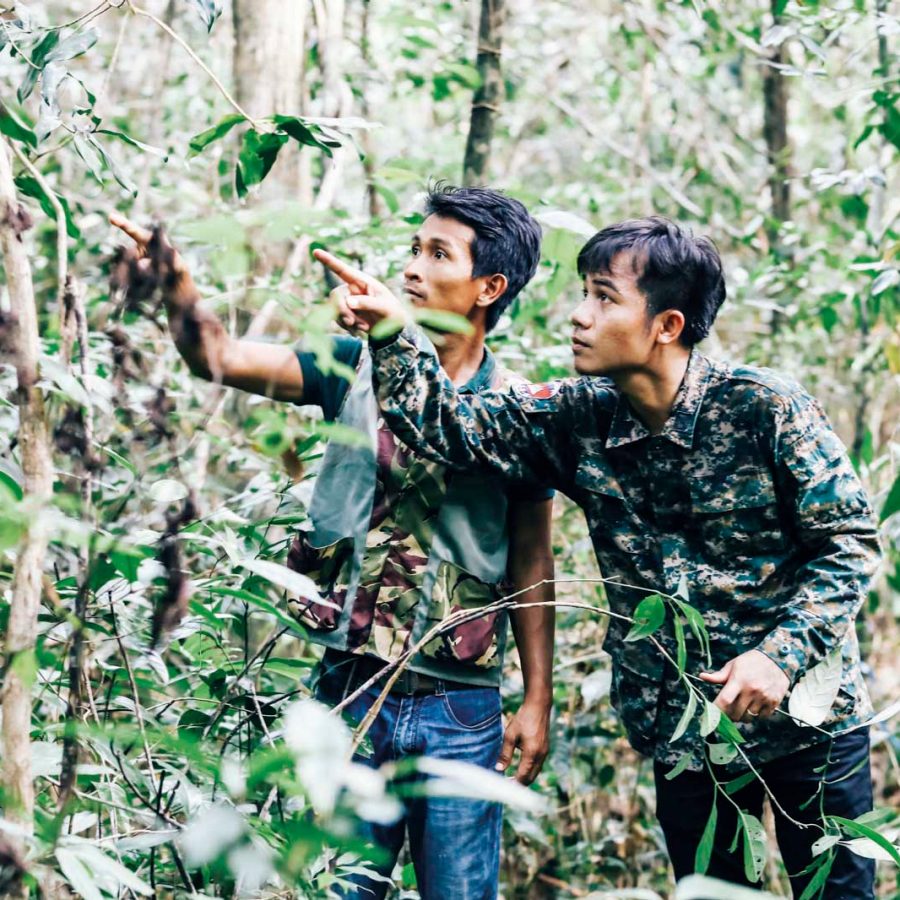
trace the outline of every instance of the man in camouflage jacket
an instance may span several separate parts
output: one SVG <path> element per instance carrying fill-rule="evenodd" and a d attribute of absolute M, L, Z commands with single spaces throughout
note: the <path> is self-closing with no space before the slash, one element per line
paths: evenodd
<path fill-rule="evenodd" d="M 840 847 L 813 858 L 812 844 L 823 828 L 801 826 L 826 814 L 851 819 L 871 808 L 866 718 L 871 712 L 853 623 L 880 555 L 870 506 L 849 459 L 818 403 L 793 381 L 768 370 L 714 362 L 693 349 L 708 332 L 726 293 L 721 263 L 714 245 L 657 216 L 607 227 L 588 242 L 577 260 L 585 297 L 572 315 L 574 368 L 584 377 L 461 398 L 411 328 L 373 346 L 374 373 L 384 417 L 402 440 L 434 459 L 459 466 L 481 465 L 514 478 L 552 485 L 572 497 L 584 509 L 612 614 L 605 645 L 613 660 L 612 697 L 633 746 L 656 761 L 657 809 L 677 878 L 699 868 L 732 882 L 753 883 L 761 870 L 757 821 L 764 797 L 760 775 L 775 796 L 779 845 L 797 898 L 816 880 L 808 896 L 872 898 L 874 864 Z M 672 660 L 682 654 L 686 671 L 696 673 L 744 738 L 736 757 L 703 743 L 701 710 L 681 729 L 686 693 L 675 669 L 652 642 L 625 640 L 638 601 L 654 591 L 680 596 L 702 615 L 710 640 L 711 667 L 699 640 L 671 616 L 655 637 Z M 821 729 L 795 722 L 781 705 L 788 691 L 812 666 L 841 657 L 841 689 Z M 364 329 L 386 317 L 403 317 L 402 307 L 379 284 L 331 259 L 326 260 L 352 287 L 341 318 Z M 715 785 L 735 775 L 728 798 Z M 744 853 L 736 852 L 736 828 L 743 832 Z"/>

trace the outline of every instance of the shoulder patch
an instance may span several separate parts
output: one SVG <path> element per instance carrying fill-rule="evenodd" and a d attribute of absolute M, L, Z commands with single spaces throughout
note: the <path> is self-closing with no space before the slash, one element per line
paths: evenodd
<path fill-rule="evenodd" d="M 513 384 L 512 389 L 515 394 L 521 398 L 525 398 L 537 400 L 548 400 L 559 394 L 561 387 L 560 382 L 535 383 L 526 382 Z"/>

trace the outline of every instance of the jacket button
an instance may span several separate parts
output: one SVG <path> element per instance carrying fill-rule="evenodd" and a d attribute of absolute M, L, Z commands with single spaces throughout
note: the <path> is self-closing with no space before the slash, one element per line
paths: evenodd
<path fill-rule="evenodd" d="M 791 647 L 787 644 L 783 644 L 780 649 L 781 655 L 785 656 L 789 655 L 791 651 Z"/>

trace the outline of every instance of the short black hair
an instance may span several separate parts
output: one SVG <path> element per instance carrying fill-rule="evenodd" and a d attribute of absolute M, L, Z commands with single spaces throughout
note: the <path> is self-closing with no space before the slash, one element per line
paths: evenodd
<path fill-rule="evenodd" d="M 480 187 L 459 187 L 439 182 L 429 186 L 425 203 L 425 214 L 456 220 L 472 228 L 476 235 L 471 246 L 473 265 L 472 278 L 485 275 L 502 274 L 507 278 L 507 290 L 487 309 L 486 330 L 492 330 L 504 311 L 533 276 L 540 260 L 541 227 L 530 215 L 522 203 L 496 190 Z"/>
<path fill-rule="evenodd" d="M 668 309 L 678 309 L 685 315 L 685 325 L 679 341 L 690 348 L 706 337 L 726 296 L 726 290 L 721 259 L 714 243 L 708 237 L 695 237 L 690 229 L 661 216 L 649 217 L 624 221 L 604 228 L 590 239 L 581 250 L 577 260 L 578 273 L 583 279 L 588 273 L 609 272 L 613 259 L 620 253 L 630 251 L 639 289 L 646 297 L 650 316 Z"/>

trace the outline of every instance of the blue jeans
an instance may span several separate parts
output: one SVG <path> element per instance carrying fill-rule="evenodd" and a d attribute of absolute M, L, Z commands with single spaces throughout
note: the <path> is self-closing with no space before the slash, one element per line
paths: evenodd
<path fill-rule="evenodd" d="M 807 823 L 821 820 L 820 802 L 825 813 L 852 819 L 872 809 L 873 797 L 869 761 L 869 729 L 863 728 L 771 761 L 756 767 L 779 803 L 794 820 Z M 713 785 L 708 773 L 685 771 L 669 782 L 663 777 L 670 767 L 657 763 L 655 767 L 658 816 L 677 880 L 694 871 L 694 857 L 712 806 Z M 875 863 L 840 846 L 826 884 L 814 896 L 823 900 L 874 900 Z M 800 828 L 775 809 L 774 814 L 778 843 L 795 898 L 801 895 L 812 878 L 811 874 L 802 874 L 812 860 L 812 844 L 823 832 L 814 828 Z M 713 852 L 707 874 L 742 885 L 749 885 L 744 873 L 741 841 L 732 853 L 730 847 L 737 825 L 736 812 L 730 803 L 720 797 L 717 803 L 718 814 Z M 742 809 L 760 817 L 765 789 L 756 778 L 731 796 Z M 808 802 L 817 793 L 821 779 L 825 780 L 824 795 Z"/>
<path fill-rule="evenodd" d="M 444 797 L 412 797 L 404 800 L 404 816 L 390 826 L 364 822 L 364 836 L 387 852 L 387 862 L 372 867 L 385 876 L 390 876 L 408 830 L 411 855 L 422 900 L 493 900 L 497 897 L 502 813 L 501 805 L 468 798 Z M 425 756 L 462 761 L 492 769 L 499 756 L 503 733 L 499 689 L 487 687 L 443 690 L 439 681 L 437 693 L 413 696 L 388 695 L 368 734 L 375 752 L 369 756 L 356 755 L 355 761 L 374 767 L 409 756 Z M 329 705 L 338 704 L 347 694 L 347 672 L 320 666 L 315 698 Z M 360 722 L 382 689 L 377 684 L 351 703 L 342 713 L 354 724 Z M 380 900 L 386 895 L 388 884 L 353 876 L 359 900 Z"/>

